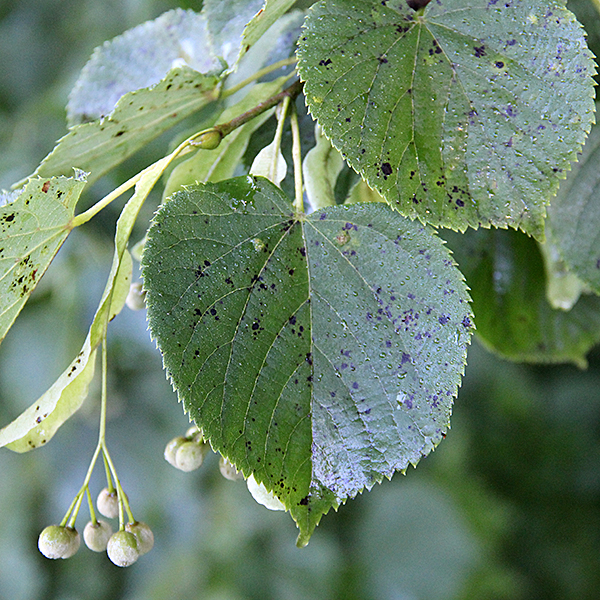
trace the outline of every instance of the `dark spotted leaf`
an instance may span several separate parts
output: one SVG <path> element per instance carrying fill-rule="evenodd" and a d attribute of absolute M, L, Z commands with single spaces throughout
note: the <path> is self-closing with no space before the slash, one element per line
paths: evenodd
<path fill-rule="evenodd" d="M 593 295 L 582 295 L 570 312 L 552 308 L 546 298 L 544 265 L 537 242 L 518 231 L 482 230 L 476 232 L 469 231 L 462 235 L 449 232 L 444 233 L 471 290 L 477 335 L 487 348 L 506 358 L 522 362 L 547 363 L 571 362 L 581 367 L 586 366 L 586 354 L 600 339 L 600 298 Z"/>
<path fill-rule="evenodd" d="M 108 322 L 121 311 L 125 303 L 132 276 L 132 259 L 127 247 L 130 236 L 138 214 L 147 196 L 173 157 L 171 154 L 145 169 L 135 187 L 135 192 L 125 206 L 117 223 L 115 238 L 115 246 L 112 265 L 103 294 L 81 351 L 47 391 L 15 419 L 0 430 L 0 447 L 6 447 L 16 452 L 26 452 L 45 445 L 62 425 L 80 408 L 88 394 L 89 385 L 94 375 L 97 348 L 102 341 Z"/>
<path fill-rule="evenodd" d="M 74 126 L 57 144 L 53 150 L 41 163 L 34 175 L 45 177 L 70 172 L 73 166 L 89 171 L 88 182 L 94 181 L 125 160 L 151 141 L 184 119 L 218 98 L 219 76 L 201 74 L 186 66 L 174 67 L 156 86 L 130 92 L 121 97 L 110 115 L 95 121 Z"/>
<path fill-rule="evenodd" d="M 60 177 L 48 179 L 31 179 L 22 190 L 13 192 L 7 199 L 8 203 L 0 207 L 0 341 L 4 338 L 42 276 L 72 229 L 71 223 L 78 199 L 86 183 L 85 174 L 79 174 L 74 178 Z"/>
<path fill-rule="evenodd" d="M 163 355 L 164 364 L 188 413 L 209 437 L 211 444 L 248 477 L 251 473 L 281 500 L 300 527 L 299 544 L 306 543 L 322 515 L 333 506 L 418 461 L 439 443 L 449 426 L 451 406 L 459 384 L 472 328 L 468 294 L 462 277 L 439 238 L 428 229 L 405 218 L 382 203 L 329 207 L 308 215 L 295 215 L 290 201 L 281 190 L 263 178 L 243 177 L 218 183 L 193 186 L 176 194 L 159 210 L 150 229 L 142 263 L 150 327 Z"/>
<path fill-rule="evenodd" d="M 542 239 L 546 206 L 579 151 L 593 120 L 593 75 L 596 69 L 580 26 L 561 0 L 548 1 L 442 0 L 428 3 L 421 13 L 413 11 L 405 0 L 324 0 L 312 6 L 299 47 L 299 72 L 305 83 L 307 105 L 333 143 L 356 170 L 396 208 L 404 214 L 426 222 L 462 230 L 480 225 L 519 228 Z"/>

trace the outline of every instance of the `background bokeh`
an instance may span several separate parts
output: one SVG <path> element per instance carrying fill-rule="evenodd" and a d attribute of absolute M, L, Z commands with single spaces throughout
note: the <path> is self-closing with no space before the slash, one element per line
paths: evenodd
<path fill-rule="evenodd" d="M 79 413 L 61 429 L 48 446 L 24 456 L 0 449 L 0 600 L 220 600 L 373 599 L 392 600 L 597 599 L 600 587 L 600 351 L 592 351 L 587 372 L 571 366 L 523 366 L 501 361 L 473 343 L 464 382 L 455 406 L 452 429 L 438 450 L 405 476 L 397 475 L 326 516 L 306 549 L 295 548 L 296 529 L 288 515 L 268 511 L 254 502 L 243 482 L 230 482 L 220 477 L 216 456 L 211 455 L 199 472 L 185 474 L 170 467 L 161 457 L 165 443 L 188 428 L 188 421 L 162 371 L 160 357 L 148 335 L 143 312 L 124 310 L 109 327 L 109 445 L 136 517 L 149 523 L 156 534 L 156 548 L 128 570 L 116 568 L 107 558 L 84 549 L 67 561 L 48 561 L 37 552 L 37 535 L 44 526 L 59 521 L 79 488 L 97 440 L 98 384 Z M 70 88 L 95 45 L 174 6 L 199 9 L 202 2 L 149 0 L 0 0 L 0 188 L 6 188 L 32 171 L 66 129 L 64 108 Z M 72 234 L 0 348 L 0 425 L 6 424 L 45 390 L 78 352 L 101 294 L 110 265 L 114 225 L 120 206 L 113 206 Z M 165 141 L 161 139 L 91 188 L 82 203 L 89 204 L 165 150 Z M 160 199 L 158 190 L 147 204 L 135 242 Z M 100 468 L 90 486 L 97 493 L 103 485 Z M 81 531 L 87 519 L 85 504 L 77 524 Z M 592 3 L 575 2 L 574 8 L 585 11 Z"/>

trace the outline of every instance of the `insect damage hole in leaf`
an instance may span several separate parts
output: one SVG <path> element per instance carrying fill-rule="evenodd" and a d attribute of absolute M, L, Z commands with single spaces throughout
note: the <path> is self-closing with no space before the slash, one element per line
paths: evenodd
<path fill-rule="evenodd" d="M 560 1 L 540 2 L 475 0 L 465 7 L 463 0 L 439 0 L 416 13 L 404 0 L 377 2 L 366 0 L 324 0 L 312 6 L 299 43 L 299 73 L 304 81 L 307 104 L 331 141 L 353 167 L 400 212 L 430 223 L 462 230 L 480 225 L 519 228 L 541 239 L 546 206 L 580 149 L 593 121 L 593 79 L 595 67 L 580 25 Z"/>
<path fill-rule="evenodd" d="M 214 447 L 248 477 L 251 473 L 283 502 L 300 528 L 299 543 L 306 543 L 322 515 L 333 506 L 418 461 L 438 444 L 449 426 L 450 409 L 461 378 L 472 328 L 468 294 L 462 277 L 441 241 L 428 229 L 406 219 L 382 203 L 327 208 L 308 215 L 296 215 L 288 198 L 275 186 L 261 177 L 243 177 L 219 183 L 193 186 L 176 194 L 158 210 L 149 232 L 142 263 L 150 328 L 162 352 L 164 364 L 186 408 Z"/>

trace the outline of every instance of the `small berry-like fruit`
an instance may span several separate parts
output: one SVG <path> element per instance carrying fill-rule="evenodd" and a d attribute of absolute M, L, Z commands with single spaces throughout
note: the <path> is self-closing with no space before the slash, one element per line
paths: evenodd
<path fill-rule="evenodd" d="M 247 480 L 247 486 L 254 499 L 260 504 L 271 510 L 278 511 L 285 511 L 286 509 L 283 503 L 271 492 L 269 492 L 263 484 L 256 481 L 252 474 Z"/>
<path fill-rule="evenodd" d="M 167 462 L 176 467 L 176 461 L 175 459 L 177 451 L 182 444 L 188 442 L 187 437 L 179 436 L 172 439 L 166 446 L 164 452 L 164 457 Z"/>
<path fill-rule="evenodd" d="M 113 534 L 112 527 L 105 521 L 99 519 L 96 523 L 88 522 L 85 527 L 83 533 L 84 542 L 89 549 L 95 552 L 102 552 L 106 550 L 108 541 Z"/>
<path fill-rule="evenodd" d="M 140 555 L 137 544 L 137 540 L 134 534 L 128 531 L 120 530 L 112 535 L 109 540 L 107 546 L 107 553 L 110 560 L 116 565 L 120 567 L 126 567 L 136 562 Z"/>
<path fill-rule="evenodd" d="M 80 547 L 80 538 L 79 533 L 73 528 L 56 525 L 52 525 L 45 528 L 41 533 L 38 540 L 38 547 L 41 553 L 48 558 L 53 559 L 65 559 L 74 555 Z"/>
<path fill-rule="evenodd" d="M 184 436 L 189 440 L 199 441 L 203 441 L 203 434 L 201 429 L 196 425 L 192 425 L 194 426 L 189 427 Z"/>
<path fill-rule="evenodd" d="M 145 308 L 145 303 L 146 293 L 143 289 L 142 283 L 138 281 L 131 284 L 130 289 L 125 301 L 127 306 L 132 310 L 136 311 L 141 310 Z"/>
<path fill-rule="evenodd" d="M 219 468 L 222 475 L 228 480 L 235 481 L 243 478 L 243 474 L 239 471 L 236 468 L 229 460 L 222 456 L 221 455 L 219 462 Z"/>
<path fill-rule="evenodd" d="M 134 523 L 127 523 L 125 526 L 125 530 L 131 533 L 136 537 L 138 549 L 140 556 L 145 554 L 153 548 L 154 542 L 154 536 L 152 531 L 146 523 L 142 522 L 136 522 Z"/>
<path fill-rule="evenodd" d="M 104 488 L 99 494 L 97 498 L 97 507 L 99 512 L 104 516 L 108 518 L 116 518 L 119 514 L 119 505 L 117 491 L 109 492 L 108 488 Z"/>
<path fill-rule="evenodd" d="M 177 450 L 175 457 L 175 466 L 180 470 L 187 472 L 198 469 L 202 464 L 206 453 L 208 449 L 208 445 L 203 443 L 199 443 L 192 441 L 185 441 Z"/>

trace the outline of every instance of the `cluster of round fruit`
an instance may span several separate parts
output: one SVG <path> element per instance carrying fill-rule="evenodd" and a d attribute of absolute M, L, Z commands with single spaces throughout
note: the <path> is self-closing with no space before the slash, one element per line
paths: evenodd
<path fill-rule="evenodd" d="M 167 445 L 164 452 L 165 459 L 172 465 L 182 471 L 189 472 L 197 469 L 203 464 L 204 458 L 209 449 L 209 444 L 205 441 L 202 431 L 196 426 L 191 426 L 183 436 L 179 436 L 172 439 Z M 255 500 L 270 510 L 287 510 L 280 500 L 251 474 L 246 481 L 248 489 Z M 233 481 L 243 479 L 244 475 L 227 459 L 221 455 L 219 463 L 220 472 L 225 478 Z"/>
<path fill-rule="evenodd" d="M 154 536 L 149 526 L 145 523 L 136 521 L 127 523 L 118 531 L 114 533 L 110 524 L 103 520 L 96 519 L 94 515 L 86 525 L 83 534 L 85 544 L 91 550 L 97 552 L 107 552 L 109 558 L 116 566 L 125 567 L 135 563 L 140 556 L 150 551 L 154 544 Z M 52 525 L 45 528 L 39 536 L 38 545 L 40 552 L 49 559 L 69 558 L 74 555 L 80 547 L 80 535 L 74 527 L 67 525 Z M 119 516 L 119 505 L 116 491 L 111 492 L 105 487 L 100 493 L 97 499 L 97 508 L 102 515 L 108 518 L 114 518 Z"/>

